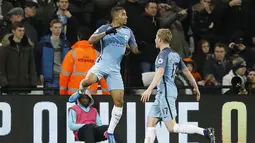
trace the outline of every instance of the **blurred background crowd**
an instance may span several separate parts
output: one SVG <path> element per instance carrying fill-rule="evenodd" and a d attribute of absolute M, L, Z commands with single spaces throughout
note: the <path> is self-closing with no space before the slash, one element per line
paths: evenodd
<path fill-rule="evenodd" d="M 95 63 L 96 59 L 100 54 L 100 43 L 95 45 L 90 45 L 87 40 L 94 31 L 103 24 L 111 23 L 110 11 L 113 6 L 120 6 L 126 9 L 128 20 L 127 26 L 131 28 L 135 35 L 138 46 L 144 49 L 141 54 L 135 55 L 127 50 L 125 55 L 121 64 L 121 71 L 125 87 L 134 88 L 148 86 L 147 82 L 155 70 L 154 63 L 159 50 L 155 48 L 154 42 L 156 33 L 159 28 L 169 28 L 173 34 L 173 38 L 171 42 L 171 47 L 181 55 L 185 63 L 195 78 L 201 89 L 202 93 L 211 94 L 253 94 L 255 90 L 255 4 L 255 0 L 142 0 L 0 0 L 0 84 L 2 93 L 21 94 L 31 93 L 29 89 L 42 85 L 45 94 L 50 95 L 60 95 L 71 94 L 78 90 L 79 84 L 84 77 L 91 66 Z M 189 82 L 181 73 L 177 71 L 176 84 L 181 94 L 192 94 L 192 90 L 183 88 L 189 86 Z M 104 79 L 101 80 L 89 88 L 94 95 L 101 94 L 108 95 L 107 85 Z M 9 91 L 13 88 L 26 88 L 26 91 Z"/>

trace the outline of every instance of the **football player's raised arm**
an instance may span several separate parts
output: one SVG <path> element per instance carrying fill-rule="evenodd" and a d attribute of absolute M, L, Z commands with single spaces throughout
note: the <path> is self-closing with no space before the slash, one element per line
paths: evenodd
<path fill-rule="evenodd" d="M 88 41 L 90 45 L 91 44 L 95 44 L 96 43 L 103 38 L 106 34 L 106 32 L 105 32 L 107 28 L 108 27 L 104 25 L 102 26 L 95 31 L 90 37 Z"/>
<path fill-rule="evenodd" d="M 105 36 L 109 34 L 116 34 L 117 32 L 117 30 L 116 29 L 121 27 L 119 26 L 109 28 L 109 25 L 104 25 L 102 26 L 95 31 L 89 39 L 88 42 L 91 44 L 93 44 L 97 42 L 103 38 Z"/>

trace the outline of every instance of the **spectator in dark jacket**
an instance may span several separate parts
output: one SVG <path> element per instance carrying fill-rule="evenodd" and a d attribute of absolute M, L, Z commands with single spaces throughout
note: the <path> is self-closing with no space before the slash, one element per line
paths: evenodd
<path fill-rule="evenodd" d="M 13 26 L 13 35 L 9 35 L 8 40 L 2 42 L 4 46 L 0 50 L 0 86 L 4 88 L 13 87 L 28 87 L 35 86 L 36 84 L 36 72 L 34 60 L 33 44 L 24 36 L 24 25 L 21 23 L 15 23 Z"/>
<path fill-rule="evenodd" d="M 7 0 L 5 1 L 11 2 L 14 7 L 22 7 L 25 3 L 26 0 Z"/>
<path fill-rule="evenodd" d="M 252 1 L 255 1 L 253 0 L 215 0 L 217 1 L 221 1 L 221 2 L 218 8 L 216 5 L 216 9 L 220 9 L 220 30 L 219 28 L 220 36 L 221 36 L 225 38 L 225 42 L 229 42 L 236 31 L 244 31 L 245 35 L 245 45 L 246 43 L 246 39 L 250 41 L 252 40 L 250 33 L 251 33 L 251 29 L 250 29 L 252 21 L 251 12 L 252 14 L 252 9 L 254 9 L 254 7 L 252 7 Z"/>
<path fill-rule="evenodd" d="M 127 26 L 132 29 L 134 34 L 136 33 L 134 28 L 137 23 L 137 21 L 140 17 L 140 15 L 144 12 L 144 8 L 143 8 L 142 4 L 139 3 L 138 0 L 126 0 L 125 2 L 120 4 L 120 6 L 125 8 L 126 12 L 127 12 L 128 20 Z"/>
<path fill-rule="evenodd" d="M 49 24 L 52 19 L 52 15 L 53 15 L 57 8 L 56 3 L 52 0 L 37 0 L 38 2 L 38 8 L 36 10 L 36 16 L 35 14 L 34 18 L 36 21 L 37 22 L 36 25 L 34 25 L 38 33 L 39 37 L 41 37 L 47 34 L 48 30 Z"/>
<path fill-rule="evenodd" d="M 225 75 L 231 70 L 232 66 L 230 62 L 226 59 L 226 46 L 224 44 L 218 43 L 215 45 L 214 54 L 214 55 L 206 60 L 204 67 L 204 71 L 203 73 L 204 77 L 205 77 L 210 74 L 213 75 L 218 83 L 222 83 L 222 80 Z"/>
<path fill-rule="evenodd" d="M 68 10 L 69 6 L 69 0 L 58 0 L 57 2 L 58 10 L 54 13 L 53 18 L 54 19 L 59 19 L 59 20 L 62 24 L 62 33 L 63 37 L 69 41 L 71 45 L 77 42 L 77 34 L 76 34 L 80 25 L 76 17 L 74 16 L 72 16 L 71 12 Z"/>
<path fill-rule="evenodd" d="M 214 50 L 211 50 L 211 43 L 210 45 L 209 41 L 205 40 L 200 40 L 197 45 L 196 48 L 196 50 L 192 57 L 192 58 L 195 62 L 198 65 L 197 70 L 201 75 L 202 73 L 202 78 L 203 76 L 203 71 L 205 62 L 208 58 L 212 56 L 212 52 L 210 52 Z"/>
<path fill-rule="evenodd" d="M 248 83 L 247 81 L 248 84 L 247 85 L 248 94 L 250 94 L 255 95 L 255 69 L 254 68 L 250 70 L 248 76 L 247 75 L 248 79 Z"/>
<path fill-rule="evenodd" d="M 64 39 L 64 38 L 60 36 L 61 32 L 62 26 L 61 22 L 59 20 L 55 19 L 56 20 L 52 20 L 50 24 L 51 28 L 50 29 L 52 33 L 49 35 L 44 36 L 41 41 L 37 44 L 36 49 L 36 55 L 37 71 L 40 76 L 40 79 L 43 85 L 47 88 L 58 88 L 59 86 L 59 75 L 61 71 L 61 67 L 62 61 L 69 50 L 70 48 L 68 41 Z M 59 92 L 48 92 L 47 90 L 47 93 L 52 94 L 56 94 Z"/>
<path fill-rule="evenodd" d="M 144 46 L 144 50 L 140 56 L 141 62 L 141 72 L 143 73 L 147 72 L 154 71 L 154 63 L 157 55 L 159 51 L 155 47 L 155 36 L 157 32 L 158 28 L 158 23 L 156 19 L 157 9 L 157 3 L 153 2 L 148 2 L 145 7 L 145 12 L 140 16 L 138 22 L 137 20 L 137 25 L 135 29 L 136 33 L 136 38 L 139 44 L 140 43 L 144 43 L 139 45 L 140 46 Z"/>
<path fill-rule="evenodd" d="M 37 43 L 39 38 L 38 39 L 38 34 L 36 28 L 35 28 L 37 24 L 36 19 L 35 21 L 34 17 L 36 14 L 36 10 L 38 7 L 38 3 L 31 0 L 27 0 L 25 4 L 24 11 L 25 13 L 24 18 L 22 22 L 24 23 L 25 27 L 25 34 L 27 37 L 28 38 L 35 44 Z"/>
<path fill-rule="evenodd" d="M 5 0 L 0 0 L 0 21 L 2 21 L 5 14 L 6 16 L 7 12 L 9 12 L 13 7 L 13 5 L 9 2 Z"/>
<path fill-rule="evenodd" d="M 213 45 L 220 40 L 218 35 L 217 37 L 216 35 L 218 23 L 218 18 L 217 14 L 215 10 L 215 7 L 212 0 L 201 0 L 201 2 L 197 4 L 192 7 L 192 28 L 196 42 L 202 39 L 205 39 L 209 41 Z"/>

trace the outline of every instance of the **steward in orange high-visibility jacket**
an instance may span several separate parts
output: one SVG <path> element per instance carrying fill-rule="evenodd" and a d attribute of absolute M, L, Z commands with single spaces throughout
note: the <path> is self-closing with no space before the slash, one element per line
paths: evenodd
<path fill-rule="evenodd" d="M 97 58 L 100 54 L 99 52 L 94 49 L 93 45 L 89 44 L 87 40 L 81 40 L 76 43 L 72 46 L 72 50 L 69 51 L 66 55 L 62 63 L 62 66 L 60 76 L 60 95 L 70 95 L 78 91 L 81 80 L 83 80 L 87 74 L 89 70 L 94 64 L 95 63 Z M 105 95 L 110 95 L 106 82 L 104 78 L 103 78 L 98 82 L 101 86 L 102 94 Z M 98 93 L 98 83 L 94 83 L 88 89 L 92 95 L 97 95 Z"/>

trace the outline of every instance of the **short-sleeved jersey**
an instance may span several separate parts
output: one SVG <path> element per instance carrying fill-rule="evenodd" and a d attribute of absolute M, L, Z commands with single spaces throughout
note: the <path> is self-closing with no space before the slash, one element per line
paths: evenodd
<path fill-rule="evenodd" d="M 125 53 L 128 44 L 130 47 L 137 46 L 134 35 L 131 29 L 125 26 L 122 26 L 121 29 L 117 30 L 117 33 L 115 34 L 110 34 L 103 37 L 100 42 L 101 46 L 101 55 L 98 60 L 98 62 L 101 62 L 105 64 L 111 68 L 118 69 L 120 69 L 120 65 L 122 58 Z M 103 25 L 95 31 L 95 34 L 98 34 L 104 32 L 113 27 L 109 24 L 105 25 Z"/>
<path fill-rule="evenodd" d="M 165 87 L 176 90 L 176 86 L 174 80 L 175 80 L 176 72 L 177 69 L 182 70 L 185 68 L 186 68 L 186 66 L 182 60 L 179 54 L 174 51 L 173 50 L 169 48 L 164 48 L 159 54 L 156 60 L 155 65 L 156 70 L 160 67 L 164 69 L 164 74 L 162 79 L 158 85 L 157 86 L 158 91 L 165 89 Z"/>

